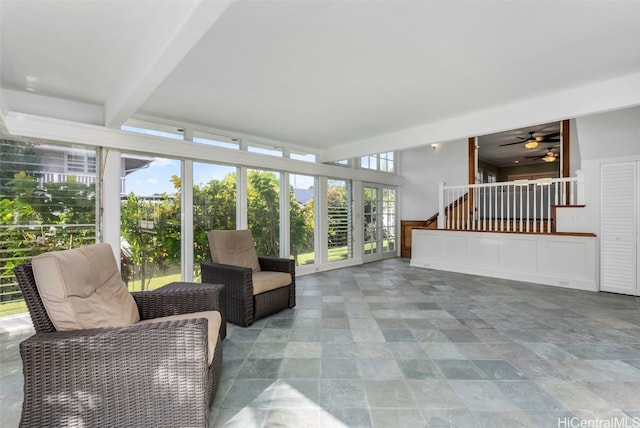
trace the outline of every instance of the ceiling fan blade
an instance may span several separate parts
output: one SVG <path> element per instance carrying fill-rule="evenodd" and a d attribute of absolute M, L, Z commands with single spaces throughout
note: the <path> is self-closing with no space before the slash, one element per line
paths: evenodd
<path fill-rule="evenodd" d="M 546 154 L 541 156 L 540 155 L 536 156 L 525 156 L 525 158 L 536 158 L 540 159 L 546 156 Z"/>
<path fill-rule="evenodd" d="M 543 143 L 556 142 L 560 142 L 560 139 L 554 138 L 552 138 L 548 139 L 545 138 L 538 140 L 538 142 Z"/>
<path fill-rule="evenodd" d="M 548 134 L 542 136 L 540 136 L 546 140 L 544 141 L 548 141 L 549 138 L 553 138 L 558 137 L 560 136 L 560 132 L 556 132 Z"/>
<path fill-rule="evenodd" d="M 507 146 L 519 144 L 523 144 L 525 141 L 517 141 L 519 142 L 515 142 L 509 143 L 501 144 L 498 146 Z"/>

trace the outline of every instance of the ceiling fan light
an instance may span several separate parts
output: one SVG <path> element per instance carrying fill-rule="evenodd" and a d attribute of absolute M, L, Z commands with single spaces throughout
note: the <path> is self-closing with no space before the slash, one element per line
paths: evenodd
<path fill-rule="evenodd" d="M 556 158 L 555 156 L 551 154 L 547 154 L 546 156 L 541 159 L 545 161 L 546 162 L 554 162 Z"/>
<path fill-rule="evenodd" d="M 527 141 L 524 146 L 525 148 L 529 149 L 533 149 L 537 147 L 538 145 L 538 141 L 534 139 Z"/>

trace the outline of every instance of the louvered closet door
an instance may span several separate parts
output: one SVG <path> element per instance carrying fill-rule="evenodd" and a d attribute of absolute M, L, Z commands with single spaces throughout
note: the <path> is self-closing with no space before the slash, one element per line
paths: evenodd
<path fill-rule="evenodd" d="M 601 235 L 600 239 L 601 247 L 601 290 L 632 295 L 639 295 L 638 278 L 638 195 L 640 188 L 638 173 L 640 162 L 633 162 L 602 164 L 601 175 Z"/>

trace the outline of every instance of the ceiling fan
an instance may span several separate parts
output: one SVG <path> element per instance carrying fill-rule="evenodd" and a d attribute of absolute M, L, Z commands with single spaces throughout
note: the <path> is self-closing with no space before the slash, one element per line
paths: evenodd
<path fill-rule="evenodd" d="M 517 136 L 521 141 L 514 142 L 510 143 L 501 144 L 500 146 L 506 146 L 518 144 L 524 144 L 525 148 L 529 149 L 533 149 L 537 147 L 539 143 L 546 142 L 557 142 L 561 141 L 557 138 L 560 134 L 559 132 L 556 132 L 545 135 L 533 136 L 537 131 L 530 131 L 528 137 Z"/>
<path fill-rule="evenodd" d="M 546 154 L 535 156 L 525 156 L 525 158 L 540 159 L 546 162 L 554 162 L 559 155 L 559 153 L 557 153 L 553 152 L 553 148 L 549 147 L 545 153 Z"/>

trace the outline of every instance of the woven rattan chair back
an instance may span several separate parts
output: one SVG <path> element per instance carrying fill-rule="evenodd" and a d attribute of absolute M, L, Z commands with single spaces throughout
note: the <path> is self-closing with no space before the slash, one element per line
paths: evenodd
<path fill-rule="evenodd" d="M 21 291 L 25 299 L 26 304 L 30 314 L 32 322 L 37 333 L 52 332 L 56 330 L 48 315 L 38 292 L 31 264 L 32 263 L 28 262 L 14 267 L 14 273 L 18 282 Z"/>

